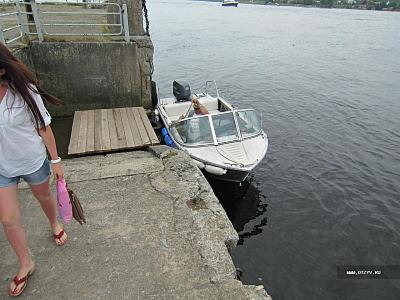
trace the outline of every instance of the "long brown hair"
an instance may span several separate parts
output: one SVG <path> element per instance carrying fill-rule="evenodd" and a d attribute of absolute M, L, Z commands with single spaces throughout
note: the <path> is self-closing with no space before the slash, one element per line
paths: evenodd
<path fill-rule="evenodd" d="M 59 106 L 63 105 L 63 102 L 59 99 L 49 94 L 42 89 L 38 81 L 32 71 L 10 52 L 6 46 L 0 43 L 0 69 L 5 69 L 5 74 L 1 76 L 1 79 L 7 81 L 10 89 L 14 92 L 20 94 L 22 98 L 28 106 L 32 114 L 37 128 L 44 128 L 45 126 L 44 120 L 30 92 L 38 94 L 47 102 Z"/>

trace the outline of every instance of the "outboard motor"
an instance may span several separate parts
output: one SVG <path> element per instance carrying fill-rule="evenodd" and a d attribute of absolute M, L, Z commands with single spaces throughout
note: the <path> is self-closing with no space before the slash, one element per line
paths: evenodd
<path fill-rule="evenodd" d="M 188 83 L 184 81 L 175 80 L 173 83 L 173 93 L 176 98 L 178 102 L 191 101 L 191 92 L 190 87 Z"/>

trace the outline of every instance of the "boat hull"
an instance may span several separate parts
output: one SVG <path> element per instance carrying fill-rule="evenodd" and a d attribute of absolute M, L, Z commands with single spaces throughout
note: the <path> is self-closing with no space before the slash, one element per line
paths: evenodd
<path fill-rule="evenodd" d="M 223 181 L 239 183 L 244 181 L 248 177 L 251 172 L 262 160 L 265 156 L 267 151 L 268 145 L 268 139 L 264 133 L 257 138 L 261 139 L 263 144 L 262 148 L 264 151 L 260 156 L 256 163 L 249 165 L 245 167 L 237 167 L 239 166 L 232 167 L 225 164 L 217 164 L 214 160 L 214 162 L 205 155 L 201 155 L 200 153 L 196 153 L 193 151 L 197 148 L 187 148 L 182 146 L 175 140 L 167 128 L 168 133 L 171 135 L 171 139 L 174 143 L 174 147 L 187 153 L 191 157 L 193 161 L 202 172 L 210 177 Z"/>
<path fill-rule="evenodd" d="M 222 6 L 232 6 L 237 7 L 238 5 L 238 3 L 222 3 Z"/>
<path fill-rule="evenodd" d="M 201 169 L 204 175 L 210 178 L 228 182 L 240 183 L 246 180 L 250 173 L 249 171 L 245 171 L 235 170 L 228 169 L 226 173 L 222 175 L 218 175 L 211 173 L 207 172 L 205 169 Z"/>

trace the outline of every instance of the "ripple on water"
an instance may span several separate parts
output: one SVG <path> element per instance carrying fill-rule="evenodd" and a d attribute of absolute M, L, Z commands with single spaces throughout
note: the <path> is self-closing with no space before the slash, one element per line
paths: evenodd
<path fill-rule="evenodd" d="M 195 91 L 206 80 L 215 79 L 221 89 L 221 94 L 239 107 L 251 107 L 263 112 L 263 123 L 271 140 L 267 157 L 254 172 L 254 183 L 233 202 L 226 200 L 224 204 L 244 243 L 231 253 L 236 265 L 244 270 L 243 282 L 254 284 L 264 284 L 275 299 L 339 299 L 397 299 L 400 294 L 400 286 L 397 281 L 383 280 L 336 280 L 336 266 L 340 264 L 378 264 L 391 263 L 400 265 L 399 220 L 400 171 L 399 156 L 400 132 L 400 93 L 399 82 L 400 32 L 398 14 L 372 11 L 312 9 L 244 5 L 234 10 L 223 10 L 218 3 L 170 0 L 166 2 L 148 1 L 155 48 L 155 77 L 162 96 L 171 96 L 173 79 L 182 78 L 189 81 Z M 222 201 L 233 198 L 226 187 L 220 197 Z"/>

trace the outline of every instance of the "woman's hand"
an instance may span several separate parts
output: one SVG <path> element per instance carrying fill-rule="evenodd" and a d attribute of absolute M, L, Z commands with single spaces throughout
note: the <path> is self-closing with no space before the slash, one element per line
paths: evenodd
<path fill-rule="evenodd" d="M 60 179 L 64 177 L 64 172 L 63 165 L 60 163 L 55 163 L 50 165 L 52 165 L 53 176 L 54 175 L 56 179 Z"/>
<path fill-rule="evenodd" d="M 49 155 L 49 159 L 54 158 L 53 162 L 51 162 L 50 160 L 53 173 L 56 179 L 64 177 L 64 172 L 63 167 L 61 163 L 61 158 L 58 156 L 56 144 L 55 140 L 54 135 L 50 126 L 46 126 L 45 128 L 42 128 L 38 130 L 39 135 L 41 136 L 48 151 Z"/>

